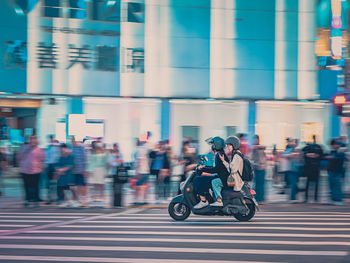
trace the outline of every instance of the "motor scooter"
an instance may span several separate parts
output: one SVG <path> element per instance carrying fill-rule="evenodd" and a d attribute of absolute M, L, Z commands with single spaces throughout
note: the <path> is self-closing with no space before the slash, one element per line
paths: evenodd
<path fill-rule="evenodd" d="M 182 221 L 188 218 L 191 213 L 198 215 L 232 216 L 241 221 L 248 221 L 254 217 L 255 213 L 259 208 L 258 204 L 254 197 L 256 193 L 246 181 L 240 192 L 225 189 L 222 192 L 223 207 L 211 206 L 209 205 L 200 209 L 195 209 L 194 206 L 200 201 L 198 194 L 196 194 L 193 184 L 193 179 L 202 174 L 202 172 L 197 168 L 207 160 L 205 156 L 200 156 L 198 164 L 194 170 L 183 183 L 182 181 L 180 185 L 181 194 L 173 198 L 169 204 L 168 209 L 169 214 L 175 221 Z M 210 192 L 205 196 L 210 203 L 214 202 L 212 194 Z"/>

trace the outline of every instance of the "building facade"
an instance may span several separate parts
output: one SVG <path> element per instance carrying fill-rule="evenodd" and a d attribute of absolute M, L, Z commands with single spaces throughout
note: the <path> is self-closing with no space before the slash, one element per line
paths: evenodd
<path fill-rule="evenodd" d="M 169 139 L 179 150 L 182 138 L 190 136 L 199 141 L 201 151 L 208 151 L 203 139 L 215 135 L 227 136 L 240 132 L 261 135 L 263 143 L 269 146 L 283 147 L 285 137 L 296 137 L 303 141 L 308 141 L 313 134 L 317 134 L 322 143 L 332 136 L 340 135 L 339 120 L 333 114 L 329 101 L 338 88 L 336 82 L 322 82 L 328 72 L 320 74 L 315 48 L 317 37 L 317 10 L 321 1 L 313 0 L 94 0 L 57 0 L 15 1 L 5 0 L 0 2 L 1 26 L 2 33 L 0 40 L 6 46 L 1 51 L 0 77 L 3 81 L 0 88 L 4 96 L 35 95 L 43 101 L 38 111 L 35 125 L 41 137 L 55 133 L 62 139 L 71 134 L 96 137 L 103 136 L 108 143 L 118 141 L 130 157 L 136 137 L 146 131 L 152 131 L 155 140 Z M 79 130 L 74 123 L 84 123 L 84 129 Z"/>

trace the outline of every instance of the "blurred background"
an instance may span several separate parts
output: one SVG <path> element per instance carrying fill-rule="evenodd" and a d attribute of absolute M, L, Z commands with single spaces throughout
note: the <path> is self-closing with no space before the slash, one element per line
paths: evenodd
<path fill-rule="evenodd" d="M 184 140 L 191 141 L 197 153 L 206 154 L 211 148 L 203 141 L 209 137 L 245 134 L 248 145 L 253 143 L 253 135 L 259 135 L 261 144 L 266 146 L 266 153 L 272 156 L 286 147 L 288 138 L 296 138 L 302 147 L 316 139 L 327 152 L 330 139 L 341 137 L 345 144 L 349 135 L 350 103 L 349 17 L 349 1 L 338 0 L 141 0 L 1 0 L 0 5 L 1 28 L 0 69 L 0 133 L 1 145 L 9 160 L 15 162 L 16 151 L 34 134 L 38 136 L 41 147 L 47 147 L 50 135 L 54 135 L 56 140 L 69 143 L 71 135 L 88 145 L 94 140 L 102 140 L 107 148 L 118 142 L 125 162 L 133 162 L 136 143 L 143 135 L 152 142 L 167 141 L 175 156 L 180 156 Z"/>

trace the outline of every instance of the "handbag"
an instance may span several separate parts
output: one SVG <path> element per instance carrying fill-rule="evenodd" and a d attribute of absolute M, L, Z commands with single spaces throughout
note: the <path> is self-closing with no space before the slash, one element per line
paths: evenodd
<path fill-rule="evenodd" d="M 235 182 L 234 178 L 232 174 L 230 174 L 227 179 L 227 185 L 230 187 L 234 187 Z"/>

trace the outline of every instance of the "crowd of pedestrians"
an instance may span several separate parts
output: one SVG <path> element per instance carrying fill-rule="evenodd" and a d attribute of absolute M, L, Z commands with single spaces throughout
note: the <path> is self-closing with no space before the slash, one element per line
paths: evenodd
<path fill-rule="evenodd" d="M 328 177 L 328 181 L 331 203 L 335 205 L 343 205 L 343 188 L 346 172 L 346 164 L 347 160 L 346 156 L 347 146 L 342 137 L 332 139 L 329 144 L 329 150 L 327 153 L 322 146 L 317 143 L 316 136 L 313 136 L 312 142 L 300 147 L 297 139 L 287 138 L 286 149 L 280 153 L 274 151 L 271 159 L 274 165 L 273 174 L 273 182 L 280 183 L 285 187 L 280 194 L 289 194 L 291 203 L 301 202 L 306 203 L 310 201 L 319 202 L 319 187 L 321 171 L 323 170 L 327 171 Z M 297 193 L 303 192 L 303 198 L 297 199 Z M 301 181 L 305 182 L 304 185 L 300 184 Z"/>
<path fill-rule="evenodd" d="M 20 174 L 23 180 L 24 198 L 24 206 L 38 206 L 40 202 L 44 201 L 48 204 L 56 204 L 60 206 L 87 207 L 93 202 L 100 203 L 101 206 L 110 206 L 106 203 L 105 192 L 105 180 L 107 176 L 117 172 L 117 167 L 123 165 L 123 158 L 120 152 L 118 144 L 114 144 L 111 150 L 106 149 L 105 145 L 100 139 L 91 143 L 91 145 L 86 145 L 82 142 L 76 141 L 73 136 L 69 145 L 55 140 L 54 136 L 49 136 L 49 143 L 46 149 L 40 149 L 38 137 L 34 135 L 29 138 L 29 142 L 23 145 L 16 156 Z M 6 159 L 1 151 L 0 156 L 0 172 L 5 169 L 3 163 Z M 43 199 L 40 194 L 44 192 L 42 189 L 46 190 Z"/>
<path fill-rule="evenodd" d="M 73 136 L 69 144 L 61 143 L 52 136 L 49 137 L 49 143 L 46 149 L 39 148 L 39 139 L 35 136 L 31 136 L 28 142 L 22 146 L 17 155 L 17 161 L 24 188 L 24 206 L 32 205 L 37 206 L 42 202 L 61 206 L 88 207 L 92 204 L 107 207 L 112 204 L 107 203 L 106 190 L 106 178 L 116 176 L 120 167 L 125 167 L 123 156 L 118 144 L 114 143 L 111 149 L 107 149 L 101 138 L 89 144 L 75 140 Z M 260 136 L 254 135 L 251 145 L 246 134 L 239 134 L 240 152 L 250 159 L 254 170 L 254 179 L 252 183 L 256 193 L 256 200 L 260 203 L 266 202 L 267 171 L 272 171 L 272 184 L 280 187 L 280 194 L 286 194 L 291 203 L 319 201 L 319 187 L 321 170 L 327 170 L 330 198 L 333 205 L 343 205 L 343 182 L 346 174 L 347 148 L 346 142 L 343 137 L 331 139 L 328 152 L 316 142 L 317 137 L 313 135 L 313 141 L 302 146 L 297 139 L 287 138 L 285 150 L 278 150 L 275 145 L 271 151 L 261 144 Z M 184 180 L 197 164 L 198 152 L 197 143 L 190 138 L 184 138 L 179 156 L 175 156 L 168 141 L 161 141 L 157 143 L 151 143 L 152 133 L 148 132 L 138 138 L 134 150 L 132 168 L 134 175 L 124 182 L 133 190 L 134 205 L 142 205 L 150 203 L 149 193 L 153 185 L 155 201 L 160 202 L 166 201 L 174 195 L 180 193 L 179 183 Z M 6 168 L 6 158 L 4 152 L 0 150 L 0 176 Z M 213 166 L 215 154 L 211 151 L 207 153 L 207 166 Z"/>

